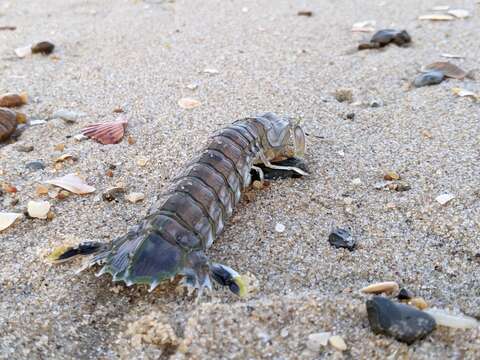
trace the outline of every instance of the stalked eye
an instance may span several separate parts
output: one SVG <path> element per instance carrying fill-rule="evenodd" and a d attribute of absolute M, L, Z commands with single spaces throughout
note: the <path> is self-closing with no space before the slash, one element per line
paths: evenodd
<path fill-rule="evenodd" d="M 223 267 L 221 266 L 212 266 L 212 273 L 214 280 L 223 286 L 229 286 L 232 282 L 232 277 L 230 273 Z"/>

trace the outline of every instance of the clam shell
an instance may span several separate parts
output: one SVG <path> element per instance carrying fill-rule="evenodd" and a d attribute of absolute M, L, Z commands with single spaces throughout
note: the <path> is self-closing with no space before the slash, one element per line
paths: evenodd
<path fill-rule="evenodd" d="M 50 184 L 51 184 L 62 188 L 79 195 L 87 194 L 95 191 L 95 188 L 85 183 L 85 181 L 81 178 L 75 174 L 69 174 L 59 178 L 54 179 L 50 180 L 44 182 Z"/>
<path fill-rule="evenodd" d="M 425 72 L 433 70 L 437 70 L 440 71 L 447 77 L 463 80 L 467 75 L 467 72 L 455 65 L 449 62 L 435 62 L 433 63 L 428 65 L 422 68 L 422 71 Z"/>
<path fill-rule="evenodd" d="M 16 114 L 15 112 L 8 109 L 2 108 L 0 108 L 0 141 L 4 141 L 8 139 L 12 133 L 16 130 L 17 126 Z"/>
<path fill-rule="evenodd" d="M 22 217 L 22 214 L 18 213 L 2 213 L 4 212 L 0 213 L 0 232 L 6 229 L 12 225 L 15 221 L 21 217 Z"/>
<path fill-rule="evenodd" d="M 104 123 L 98 123 L 90 125 L 83 129 L 82 130 L 82 134 L 86 136 L 96 140 L 102 144 L 114 144 L 119 142 L 123 138 L 125 129 L 127 125 L 127 120 L 122 118 L 122 119 L 114 122 Z"/>

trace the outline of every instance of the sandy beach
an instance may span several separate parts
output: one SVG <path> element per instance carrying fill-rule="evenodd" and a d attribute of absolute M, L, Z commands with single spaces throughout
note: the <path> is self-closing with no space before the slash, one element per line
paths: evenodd
<path fill-rule="evenodd" d="M 447 60 L 468 71 L 479 68 L 480 5 L 474 1 L 324 1 L 211 0 L 203 1 L 78 0 L 0 1 L 0 25 L 16 26 L 16 31 L 0 31 L 0 93 L 27 91 L 30 102 L 17 110 L 46 123 L 26 128 L 17 142 L 0 146 L 0 182 L 16 186 L 17 194 L 0 194 L 0 212 L 23 212 L 30 200 L 48 200 L 52 206 L 53 220 L 23 218 L 0 234 L 0 359 L 478 359 L 480 355 L 480 329 L 453 329 L 440 326 L 424 339 L 408 345 L 370 331 L 364 302 L 370 297 L 358 290 L 377 281 L 395 281 L 433 306 L 480 319 L 480 102 L 454 95 L 451 89 L 457 87 L 480 93 L 479 81 L 448 79 L 437 85 L 418 88 L 408 86 L 423 65 Z M 140 221 L 154 200 L 186 163 L 206 144 L 209 134 L 234 120 L 267 111 L 299 119 L 307 134 L 306 161 L 312 174 L 304 178 L 273 181 L 268 188 L 256 191 L 253 201 L 241 202 L 223 235 L 209 249 L 210 258 L 228 265 L 250 278 L 252 293 L 243 300 L 223 289 L 196 300 L 169 282 L 150 293 L 144 287 L 115 284 L 108 275 L 96 278 L 94 269 L 75 275 L 81 261 L 55 266 L 46 263 L 45 256 L 56 246 L 90 240 L 109 241 Z M 351 32 L 354 22 L 376 20 L 375 29 L 407 29 L 413 41 L 410 47 L 387 46 L 376 50 L 355 51 L 358 43 L 374 34 Z M 118 119 L 117 107 L 129 121 L 124 139 L 118 144 L 104 146 L 92 140 L 77 141 L 72 137 L 88 124 Z M 97 191 L 84 196 L 72 194 L 63 200 L 36 195 L 36 187 L 44 181 L 71 173 L 79 173 Z M 438 4 L 469 10 L 471 17 L 449 21 L 421 21 L 417 19 Z M 342 336 L 348 348 L 344 352 L 327 345 L 316 353 L 307 347 L 308 336 L 319 331 Z M 350 228 L 358 243 L 354 251 L 332 248 L 327 237 L 334 227 Z M 56 44 L 54 54 L 17 58 L 13 50 L 45 39 Z M 144 201 L 134 204 L 121 197 L 111 202 L 101 199 L 105 190 L 120 184 L 129 192 L 145 193 Z M 396 171 L 409 186 L 409 191 L 376 190 L 386 171 Z M 72 124 L 51 116 L 60 108 L 85 114 Z M 196 98 L 202 105 L 190 110 L 180 108 L 179 98 Z M 339 89 L 351 89 L 352 101 L 338 102 L 334 94 Z M 31 171 L 24 165 L 37 159 L 45 163 L 45 170 Z M 55 158 L 68 153 L 77 159 L 55 167 Z M 448 192 L 456 198 L 441 206 L 435 198 Z M 17 145 L 34 146 L 32 152 L 18 152 Z M 313 16 L 297 16 L 299 10 L 313 11 Z M 461 55 L 461 59 L 443 58 L 445 53 Z M 285 225 L 283 233 L 274 230 L 278 223 Z"/>

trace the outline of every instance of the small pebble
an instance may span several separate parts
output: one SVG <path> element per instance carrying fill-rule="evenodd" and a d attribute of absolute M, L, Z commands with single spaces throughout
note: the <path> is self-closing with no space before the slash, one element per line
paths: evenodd
<path fill-rule="evenodd" d="M 389 294 L 397 292 L 399 289 L 399 287 L 397 283 L 393 281 L 388 281 L 386 282 L 375 283 L 361 289 L 360 291 L 364 293 L 379 294 L 384 293 Z"/>
<path fill-rule="evenodd" d="M 88 137 L 82 134 L 78 134 L 73 136 L 73 139 L 78 142 L 88 139 Z"/>
<path fill-rule="evenodd" d="M 35 189 L 35 194 L 39 196 L 46 195 L 48 194 L 48 188 L 46 186 L 42 185 L 37 185 Z"/>
<path fill-rule="evenodd" d="M 138 192 L 134 192 L 125 196 L 125 197 L 128 201 L 132 203 L 136 203 L 143 200 L 145 197 L 146 196 L 142 193 Z"/>
<path fill-rule="evenodd" d="M 17 145 L 13 148 L 18 152 L 22 152 L 26 153 L 30 152 L 34 150 L 34 146 L 30 145 Z"/>
<path fill-rule="evenodd" d="M 316 352 L 320 351 L 321 347 L 327 345 L 330 337 L 331 337 L 331 333 L 327 332 L 322 332 L 318 333 L 314 333 L 309 335 L 308 337 L 307 344 L 306 344 L 308 349 L 314 352 Z"/>
<path fill-rule="evenodd" d="M 81 117 L 85 115 L 85 114 L 67 110 L 62 109 L 57 111 L 52 115 L 52 118 L 60 118 L 66 122 L 69 123 L 75 123 Z"/>
<path fill-rule="evenodd" d="M 480 326 L 480 323 L 474 318 L 463 315 L 458 315 L 452 314 L 444 310 L 436 308 L 425 309 L 424 313 L 428 314 L 434 318 L 438 325 L 452 328 L 467 329 L 472 328 L 476 328 Z"/>
<path fill-rule="evenodd" d="M 362 182 L 360 178 L 356 178 L 352 180 L 351 183 L 351 184 L 355 186 L 359 186 L 362 185 Z"/>
<path fill-rule="evenodd" d="M 350 120 L 354 120 L 355 116 L 355 113 L 351 112 L 352 113 L 348 113 L 346 116 L 346 118 Z"/>
<path fill-rule="evenodd" d="M 410 306 L 403 304 L 397 304 L 384 297 L 379 296 L 375 296 L 366 302 L 368 318 L 372 331 L 377 334 L 385 334 L 405 343 L 410 344 L 417 340 L 425 337 L 435 329 L 436 325 L 435 319 L 427 313 Z"/>
<path fill-rule="evenodd" d="M 419 309 L 422 310 L 428 308 L 428 304 L 423 298 L 419 297 L 414 297 L 416 298 L 412 298 L 408 303 L 410 305 L 414 306 Z"/>
<path fill-rule="evenodd" d="M 335 99 L 339 102 L 347 102 L 351 103 L 353 100 L 353 91 L 350 89 L 337 89 L 334 94 Z"/>
<path fill-rule="evenodd" d="M 405 288 L 401 288 L 397 296 L 398 299 L 401 300 L 409 300 L 413 298 L 414 296 L 414 294 L 412 292 Z"/>
<path fill-rule="evenodd" d="M 406 30 L 401 31 L 392 29 L 384 29 L 376 32 L 371 38 L 370 43 L 374 44 L 378 44 L 379 48 L 385 46 L 392 42 L 397 45 L 401 46 L 411 42 L 411 38 L 409 34 L 408 34 Z"/>
<path fill-rule="evenodd" d="M 52 43 L 47 41 L 42 41 L 44 42 L 40 42 L 31 46 L 31 51 L 33 54 L 40 53 L 44 55 L 48 55 L 52 53 L 55 47 L 56 46 Z"/>
<path fill-rule="evenodd" d="M 275 231 L 281 233 L 285 231 L 285 225 L 281 224 L 282 223 L 277 223 L 275 226 Z"/>
<path fill-rule="evenodd" d="M 393 180 L 398 180 L 400 179 L 400 175 L 394 171 L 389 171 L 384 174 L 384 180 L 390 181 Z"/>
<path fill-rule="evenodd" d="M 125 193 L 125 188 L 121 186 L 117 186 L 107 189 L 102 195 L 102 199 L 105 201 L 111 202 L 112 201 L 119 197 L 121 194 Z"/>
<path fill-rule="evenodd" d="M 374 100 L 370 102 L 369 106 L 372 108 L 378 108 L 384 105 L 383 101 L 379 100 Z"/>
<path fill-rule="evenodd" d="M 39 161 L 33 161 L 28 163 L 24 166 L 28 169 L 34 171 L 41 170 L 45 169 L 45 166 L 43 162 Z"/>
<path fill-rule="evenodd" d="M 33 218 L 46 219 L 51 206 L 47 201 L 29 201 L 27 207 L 28 215 Z"/>
<path fill-rule="evenodd" d="M 347 346 L 345 342 L 342 337 L 338 335 L 334 335 L 329 338 L 329 342 L 331 346 L 340 351 L 345 351 L 347 348 Z"/>
<path fill-rule="evenodd" d="M 438 84 L 442 82 L 444 79 L 444 73 L 440 71 L 434 70 L 428 72 L 420 74 L 415 78 L 414 82 L 414 86 L 417 87 L 421 87 L 425 86 Z"/>
<path fill-rule="evenodd" d="M 333 246 L 337 248 L 345 248 L 351 251 L 353 251 L 356 245 L 356 241 L 348 230 L 339 228 L 335 228 L 330 234 L 328 238 L 329 243 Z"/>

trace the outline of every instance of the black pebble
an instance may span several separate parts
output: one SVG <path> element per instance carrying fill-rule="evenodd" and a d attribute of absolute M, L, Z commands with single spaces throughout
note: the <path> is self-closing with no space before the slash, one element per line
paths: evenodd
<path fill-rule="evenodd" d="M 409 300 L 413 298 L 414 296 L 414 294 L 410 291 L 404 288 L 401 288 L 397 296 L 398 299 L 401 300 Z"/>
<path fill-rule="evenodd" d="M 27 169 L 35 171 L 40 170 L 41 170 L 45 169 L 45 165 L 40 161 L 34 161 L 27 163 L 25 166 Z"/>
<path fill-rule="evenodd" d="M 356 242 L 351 233 L 347 230 L 339 228 L 335 228 L 330 234 L 328 240 L 331 245 L 337 248 L 346 248 L 351 251 L 353 251 L 356 245 Z"/>
<path fill-rule="evenodd" d="M 350 120 L 354 120 L 355 116 L 355 113 L 351 112 L 353 113 L 348 113 L 346 116 L 346 118 Z"/>
<path fill-rule="evenodd" d="M 428 314 L 413 307 L 403 304 L 397 304 L 384 297 L 379 296 L 375 296 L 371 299 L 366 301 L 366 305 L 370 326 L 374 333 L 387 335 L 392 337 L 399 341 L 410 344 L 417 340 L 424 338 L 435 329 L 436 323 L 433 317 Z"/>
<path fill-rule="evenodd" d="M 424 73 L 420 74 L 416 77 L 414 81 L 414 85 L 417 87 L 421 87 L 425 86 L 438 84 L 442 82 L 443 81 L 445 77 L 443 73 L 443 72 L 436 70 L 431 70 L 431 71 Z"/>
<path fill-rule="evenodd" d="M 372 43 L 377 43 L 381 47 L 385 46 L 392 42 L 399 46 L 406 44 L 411 42 L 411 38 L 409 34 L 404 30 L 400 31 L 392 29 L 385 29 L 376 32 L 372 37 L 370 41 Z"/>

